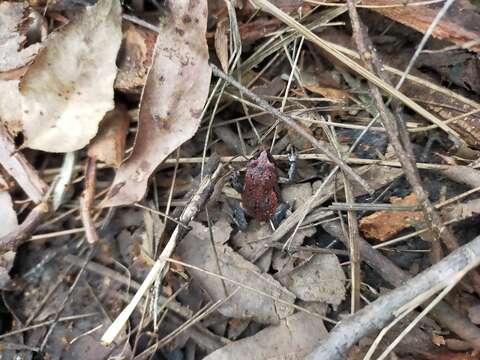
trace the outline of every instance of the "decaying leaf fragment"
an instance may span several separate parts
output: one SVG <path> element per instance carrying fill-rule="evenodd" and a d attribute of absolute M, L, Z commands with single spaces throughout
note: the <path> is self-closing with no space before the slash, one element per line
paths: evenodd
<path fill-rule="evenodd" d="M 91 142 L 88 149 L 88 156 L 104 163 L 109 166 L 115 167 L 119 167 L 123 159 L 126 137 L 130 121 L 130 117 L 127 111 L 122 108 L 118 107 L 106 114 L 100 125 L 98 133 Z"/>
<path fill-rule="evenodd" d="M 20 92 L 22 96 L 23 130 L 26 146 L 35 149 L 53 152 L 67 152 L 83 148 L 97 132 L 98 125 L 107 111 L 113 109 L 113 85 L 117 71 L 115 62 L 121 41 L 121 8 L 119 0 L 99 0 L 97 4 L 88 7 L 66 25 L 49 35 L 43 48 L 28 69 L 20 84 Z"/>
<path fill-rule="evenodd" d="M 142 96 L 139 117 L 139 126 L 133 151 L 131 155 L 119 168 L 109 195 L 103 205 L 108 206 L 126 205 L 142 199 L 145 194 L 149 177 L 160 163 L 179 146 L 194 135 L 198 128 L 203 107 L 208 95 L 211 73 L 208 63 L 208 50 L 206 41 L 207 1 L 169 0 L 168 5 L 169 10 L 155 47 L 153 64 L 149 72 Z"/>
<path fill-rule="evenodd" d="M 23 49 L 23 45 L 26 41 L 26 36 L 25 31 L 21 31 L 20 27 L 27 19 L 28 11 L 28 4 L 24 3 L 8 2 L 2 2 L 0 5 L 0 73 L 13 70 L 22 67 L 32 60 L 37 53 L 41 45 L 37 43 Z"/>
<path fill-rule="evenodd" d="M 19 89 L 18 88 L 19 82 L 18 78 L 24 73 L 23 67 L 33 60 L 41 46 L 39 43 L 23 48 L 26 41 L 26 34 L 27 29 L 24 25 L 27 21 L 27 17 L 29 10 L 27 4 L 8 2 L 2 2 L 0 5 L 0 121 L 5 124 L 11 133 L 14 134 L 22 130 L 21 121 L 22 115 Z"/>

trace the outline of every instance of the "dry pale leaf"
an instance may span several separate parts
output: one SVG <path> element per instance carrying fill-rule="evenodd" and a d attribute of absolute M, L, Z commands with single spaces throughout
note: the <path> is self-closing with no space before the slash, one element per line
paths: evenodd
<path fill-rule="evenodd" d="M 22 124 L 21 120 L 22 118 L 20 94 L 18 88 L 19 80 L 11 80 L 7 81 L 3 80 L 0 80 L 0 120 L 8 129 L 10 133 L 15 134 L 22 130 Z"/>
<path fill-rule="evenodd" d="M 0 207 L 2 215 L 2 225 L 0 228 L 0 238 L 7 234 L 16 230 L 18 226 L 18 222 L 11 197 L 7 190 L 8 188 L 7 184 L 0 174 Z M 16 253 L 13 251 L 8 251 L 0 256 L 0 289 L 5 287 L 10 282 L 9 272 L 13 265 Z"/>
<path fill-rule="evenodd" d="M 118 167 L 122 163 L 125 147 L 125 142 L 130 121 L 130 117 L 127 111 L 124 109 L 118 107 L 106 114 L 104 119 L 100 124 L 99 130 L 97 134 L 90 144 L 88 150 L 88 155 L 104 163 L 109 166 Z"/>
<path fill-rule="evenodd" d="M 49 35 L 43 48 L 28 69 L 20 84 L 20 91 L 22 95 L 23 129 L 26 146 L 35 149 L 53 152 L 67 152 L 82 148 L 95 136 L 99 124 L 106 112 L 113 108 L 113 85 L 117 71 L 115 62 L 121 41 L 121 8 L 119 0 L 99 0 L 98 3 L 83 10 L 66 25 Z"/>
<path fill-rule="evenodd" d="M 345 283 L 346 279 L 337 257 L 332 254 L 319 254 L 312 257 L 307 263 L 296 268 L 278 279 L 278 280 L 299 298 L 305 301 L 314 301 L 323 302 L 334 305 L 339 305 L 345 298 Z"/>
<path fill-rule="evenodd" d="M 292 210 L 296 210 L 304 201 L 304 200 L 309 198 L 313 195 L 313 191 L 311 183 L 307 182 L 308 183 L 303 183 L 288 185 L 286 185 L 281 188 L 281 192 L 282 200 L 286 202 L 291 206 Z"/>
<path fill-rule="evenodd" d="M 321 319 L 311 314 L 300 312 L 283 319 L 278 325 L 271 326 L 264 329 L 253 336 L 249 337 L 233 342 L 218 350 L 208 355 L 204 360 L 237 359 L 266 360 L 278 359 L 287 360 L 302 359 L 316 347 L 321 339 L 329 335 Z M 317 312 L 321 312 L 321 305 L 315 304 L 310 310 Z"/>
<path fill-rule="evenodd" d="M 268 244 L 270 243 L 269 236 L 272 232 L 269 223 L 260 223 L 254 219 L 250 219 L 248 225 L 247 231 L 238 232 L 232 237 L 231 242 L 233 248 L 248 261 L 255 263 L 258 258 L 268 249 Z"/>
<path fill-rule="evenodd" d="M 24 3 L 2 2 L 0 5 L 0 89 L 0 121 L 4 123 L 12 134 L 19 132 L 22 128 L 21 121 L 22 115 L 21 108 L 20 95 L 18 87 L 19 82 L 18 77 L 23 74 L 23 71 L 15 71 L 24 66 L 34 58 L 40 48 L 40 44 L 34 44 L 24 49 L 23 46 L 26 40 L 26 27 L 22 26 L 26 21 L 29 10 L 28 4 Z"/>
<path fill-rule="evenodd" d="M 287 252 L 283 251 L 277 251 L 273 254 L 272 263 L 272 268 L 279 272 L 284 272 L 289 270 L 293 270 L 294 266 L 297 261 L 296 257 L 289 256 L 288 251 L 290 249 L 294 249 L 304 243 L 305 238 L 313 236 L 317 231 L 315 227 L 310 227 L 303 229 L 299 229 L 292 238 L 289 238 L 289 244 L 287 247 Z"/>
<path fill-rule="evenodd" d="M 4 72 L 20 68 L 24 66 L 34 58 L 41 46 L 40 44 L 34 44 L 25 48 L 22 47 L 26 40 L 26 33 L 27 27 L 25 26 L 28 18 L 29 9 L 27 3 L 3 2 L 0 5 L 0 72 Z"/>
<path fill-rule="evenodd" d="M 187 271 L 198 281 L 214 301 L 220 300 L 237 291 L 226 303 L 219 307 L 218 311 L 224 316 L 245 319 L 252 319 L 258 322 L 267 324 L 275 323 L 291 314 L 294 309 L 287 304 L 293 304 L 296 297 L 271 276 L 260 272 L 258 268 L 233 251 L 229 246 L 216 243 L 214 251 L 208 235 L 208 229 L 199 223 L 191 222 L 192 230 L 177 247 L 176 254 L 186 263 L 197 266 L 208 271 L 221 274 L 225 277 L 270 295 L 266 296 L 241 287 L 238 292 L 239 285 L 216 278 L 203 272 L 188 268 Z M 279 302 L 272 299 L 280 299 L 284 302 Z"/>
<path fill-rule="evenodd" d="M 160 163 L 179 146 L 194 135 L 198 128 L 203 107 L 208 95 L 211 73 L 208 63 L 208 49 L 206 41 L 207 0 L 193 2 L 184 0 L 178 1 L 169 0 L 168 5 L 169 11 L 167 16 L 162 22 L 161 36 L 157 36 L 153 64 L 149 72 L 142 96 L 139 117 L 139 126 L 133 151 L 130 157 L 120 166 L 108 197 L 103 206 L 116 206 L 129 204 L 141 200 L 145 194 L 149 177 Z"/>

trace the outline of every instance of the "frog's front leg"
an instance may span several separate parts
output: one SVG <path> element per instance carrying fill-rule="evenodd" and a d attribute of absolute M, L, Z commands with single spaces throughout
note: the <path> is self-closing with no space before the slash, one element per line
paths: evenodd
<path fill-rule="evenodd" d="M 230 177 L 230 182 L 232 186 L 235 190 L 241 194 L 243 193 L 244 189 L 244 182 L 240 174 L 240 171 L 237 170 L 236 169 Z"/>
<path fill-rule="evenodd" d="M 289 167 L 288 173 L 288 177 L 279 177 L 279 178 L 278 182 L 282 184 L 293 184 L 295 180 L 297 172 L 297 164 L 298 156 L 295 150 L 292 150 L 288 157 Z"/>
<path fill-rule="evenodd" d="M 275 211 L 270 220 L 275 230 L 278 227 L 282 221 L 286 218 L 287 211 L 291 208 L 289 204 L 285 202 L 281 202 L 277 207 Z"/>

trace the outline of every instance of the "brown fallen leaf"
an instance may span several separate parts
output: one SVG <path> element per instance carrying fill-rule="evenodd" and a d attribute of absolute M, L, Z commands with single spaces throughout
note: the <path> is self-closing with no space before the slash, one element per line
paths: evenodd
<path fill-rule="evenodd" d="M 127 93 L 136 93 L 140 94 L 141 90 L 145 84 L 148 72 L 152 63 L 153 52 L 157 36 L 154 32 L 141 28 L 133 24 L 127 23 L 123 33 L 123 39 L 121 48 L 117 62 L 119 67 L 117 77 L 115 81 L 115 89 Z"/>
<path fill-rule="evenodd" d="M 360 229 L 365 237 L 379 241 L 384 241 L 392 237 L 404 229 L 410 227 L 423 220 L 423 215 L 421 211 L 379 211 L 362 218 L 359 223 Z M 393 197 L 390 199 L 392 204 L 397 205 L 418 205 L 417 199 L 414 193 L 412 193 L 404 198 Z"/>
<path fill-rule="evenodd" d="M 39 53 L 20 82 L 20 92 L 22 96 L 22 106 L 23 116 L 22 120 L 25 146 L 35 149 L 53 152 L 67 152 L 77 150 L 83 147 L 95 136 L 99 124 L 106 112 L 113 108 L 113 84 L 117 71 L 115 62 L 121 41 L 121 8 L 119 0 L 99 0 L 95 5 L 87 7 L 76 16 L 67 24 L 50 34 L 45 42 L 45 46 Z"/>
<path fill-rule="evenodd" d="M 217 309 L 223 316 L 245 319 L 252 319 L 258 322 L 266 324 L 276 323 L 293 313 L 293 308 L 287 305 L 294 302 L 295 296 L 270 275 L 265 273 L 261 273 L 258 267 L 252 264 L 236 253 L 228 245 L 224 245 L 221 238 L 230 234 L 231 228 L 228 223 L 217 224 L 213 225 L 214 238 L 217 242 L 213 250 L 210 240 L 208 229 L 200 223 L 191 222 L 192 230 L 177 247 L 177 255 L 185 262 L 215 273 L 220 273 L 225 277 L 270 295 L 269 297 L 247 289 L 241 288 L 225 303 Z M 237 290 L 239 286 L 230 282 L 221 280 L 197 270 L 187 268 L 188 272 L 198 281 L 214 301 L 220 300 Z M 284 302 L 279 302 L 272 299 L 280 299 Z"/>
<path fill-rule="evenodd" d="M 299 312 L 281 321 L 278 325 L 271 326 L 266 328 L 254 335 L 231 343 L 203 358 L 207 360 L 236 359 L 250 359 L 255 360 L 278 359 L 287 359 L 291 360 L 300 359 L 304 359 L 307 354 L 314 349 L 320 340 L 328 335 L 327 331 L 321 319 L 304 312 Z M 321 312 L 322 305 L 314 304 L 310 310 L 317 312 Z"/>
<path fill-rule="evenodd" d="M 167 5 L 170 11 L 164 20 L 161 35 L 157 39 L 153 64 L 149 72 L 142 96 L 139 117 L 139 126 L 132 154 L 119 168 L 104 206 L 116 206 L 130 204 L 142 199 L 146 191 L 149 177 L 160 163 L 179 146 L 194 135 L 198 128 L 203 107 L 208 95 L 211 73 L 208 63 L 208 50 L 205 36 L 207 20 L 207 4 L 205 0 L 195 2 L 170 0 Z"/>
<path fill-rule="evenodd" d="M 107 165 L 117 168 L 119 167 L 123 159 L 125 148 L 125 142 L 130 121 L 130 117 L 127 111 L 122 108 L 118 107 L 105 115 L 105 117 L 100 124 L 99 130 L 97 134 L 90 144 L 88 150 L 88 156 L 94 158 L 99 161 L 103 162 Z"/>

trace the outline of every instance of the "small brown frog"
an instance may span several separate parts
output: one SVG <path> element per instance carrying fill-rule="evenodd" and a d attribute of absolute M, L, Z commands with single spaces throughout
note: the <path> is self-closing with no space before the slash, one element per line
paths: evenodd
<path fill-rule="evenodd" d="M 232 181 L 232 185 L 241 195 L 241 203 L 242 207 L 233 207 L 234 219 L 241 231 L 245 231 L 247 227 L 247 223 L 245 213 L 249 216 L 254 218 L 260 222 L 271 221 L 276 228 L 284 217 L 289 205 L 281 200 L 279 183 L 288 184 L 293 183 L 296 172 L 296 155 L 293 151 L 289 156 L 289 161 L 290 167 L 288 173 L 288 178 L 283 178 L 278 176 L 277 168 L 270 154 L 267 150 L 263 150 L 257 158 L 249 161 L 243 183 L 241 181 L 238 171 L 233 174 Z"/>

